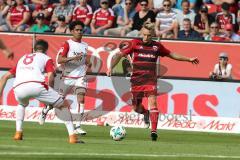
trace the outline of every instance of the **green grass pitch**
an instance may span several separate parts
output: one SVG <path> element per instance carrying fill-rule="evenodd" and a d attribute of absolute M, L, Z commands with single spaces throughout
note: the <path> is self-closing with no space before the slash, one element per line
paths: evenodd
<path fill-rule="evenodd" d="M 73 160 L 77 159 L 92 160 L 101 160 L 105 159 L 112 160 L 123 159 L 146 160 L 160 159 L 167 160 L 203 160 L 236 159 L 240 160 L 240 135 L 234 134 L 229 135 L 227 134 L 203 133 L 159 130 L 159 138 L 157 142 L 150 141 L 149 130 L 145 129 L 127 128 L 127 137 L 122 141 L 114 141 L 110 138 L 109 133 L 110 127 L 92 126 L 83 126 L 84 129 L 87 130 L 88 134 L 81 138 L 86 144 L 68 144 L 67 139 L 67 133 L 64 124 L 46 124 L 43 126 L 39 126 L 38 123 L 26 122 L 24 124 L 24 140 L 16 142 L 11 139 L 15 131 L 15 121 L 0 121 L 0 160 L 10 159 L 15 160 L 38 160 L 42 159 L 51 160 Z"/>

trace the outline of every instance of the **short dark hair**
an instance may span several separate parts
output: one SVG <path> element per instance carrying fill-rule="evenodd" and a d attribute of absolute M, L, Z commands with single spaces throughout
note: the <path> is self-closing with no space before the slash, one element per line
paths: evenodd
<path fill-rule="evenodd" d="M 189 0 L 182 0 L 181 5 L 186 2 L 189 4 L 190 4 Z"/>
<path fill-rule="evenodd" d="M 83 29 L 84 27 L 85 26 L 83 22 L 79 21 L 72 21 L 69 25 L 69 27 L 70 31 L 74 30 L 75 26 L 79 25 L 82 26 Z"/>
<path fill-rule="evenodd" d="M 192 21 L 188 18 L 184 18 L 183 21 L 188 22 L 192 23 L 190 22 Z"/>
<path fill-rule="evenodd" d="M 140 0 L 139 3 L 144 2 L 146 2 L 148 5 L 148 0 Z"/>
<path fill-rule="evenodd" d="M 229 10 L 230 6 L 230 4 L 225 2 L 223 4 L 222 2 L 221 8 L 227 11 Z"/>
<path fill-rule="evenodd" d="M 38 39 L 40 40 L 37 40 L 34 46 L 34 50 L 37 51 L 37 50 L 41 50 L 45 53 L 48 49 L 48 42 L 42 39 Z"/>
<path fill-rule="evenodd" d="M 165 2 L 170 2 L 168 3 L 172 4 L 172 1 L 170 0 L 163 0 L 162 4 Z"/>

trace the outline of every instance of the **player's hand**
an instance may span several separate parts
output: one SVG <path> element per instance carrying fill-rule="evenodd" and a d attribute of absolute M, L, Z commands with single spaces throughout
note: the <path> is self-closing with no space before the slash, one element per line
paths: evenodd
<path fill-rule="evenodd" d="M 74 57 L 74 60 L 79 61 L 84 57 L 82 55 L 78 55 Z"/>
<path fill-rule="evenodd" d="M 112 70 L 110 69 L 108 69 L 106 73 L 108 77 L 109 76 L 110 78 Z"/>
<path fill-rule="evenodd" d="M 193 64 L 199 64 L 199 59 L 196 57 L 192 58 L 190 58 L 189 61 L 190 62 Z"/>
<path fill-rule="evenodd" d="M 3 52 L 7 58 L 12 60 L 14 58 L 14 54 L 11 50 L 7 49 L 6 49 L 4 50 L 3 51 Z"/>

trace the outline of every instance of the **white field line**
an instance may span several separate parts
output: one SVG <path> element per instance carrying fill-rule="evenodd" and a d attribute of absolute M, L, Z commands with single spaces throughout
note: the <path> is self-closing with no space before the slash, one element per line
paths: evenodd
<path fill-rule="evenodd" d="M 150 157 L 154 158 L 161 157 L 167 157 L 186 158 L 209 158 L 228 159 L 240 159 L 240 156 L 233 156 L 215 155 L 211 155 L 193 154 L 140 154 L 122 153 L 82 153 L 71 153 L 53 152 L 10 152 L 12 151 L 6 152 L 1 152 L 0 150 L 0 157 L 3 156 L 12 156 L 10 155 L 17 156 L 98 156 L 117 157 Z"/>

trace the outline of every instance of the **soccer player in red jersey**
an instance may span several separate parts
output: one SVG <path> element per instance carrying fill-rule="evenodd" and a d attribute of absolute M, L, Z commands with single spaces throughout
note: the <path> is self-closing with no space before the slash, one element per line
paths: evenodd
<path fill-rule="evenodd" d="M 191 58 L 186 57 L 173 53 L 167 49 L 160 43 L 152 40 L 152 38 L 154 31 L 154 24 L 148 22 L 143 25 L 142 32 L 142 39 L 133 39 L 130 45 L 123 47 L 112 62 L 110 67 L 107 72 L 107 75 L 110 76 L 112 70 L 122 57 L 131 54 L 132 58 L 132 62 L 133 70 L 131 77 L 131 91 L 133 96 L 132 103 L 133 108 L 136 112 L 144 115 L 144 122 L 149 125 L 149 117 L 151 122 L 151 139 L 156 142 L 157 138 L 157 128 L 159 112 L 157 108 L 157 81 L 156 66 L 157 60 L 159 56 L 163 57 L 166 56 L 172 59 L 179 61 L 183 61 L 190 62 L 198 65 L 199 61 L 197 57 Z M 143 107 L 142 101 L 143 97 L 148 97 L 148 103 L 150 110 L 150 112 Z"/>

